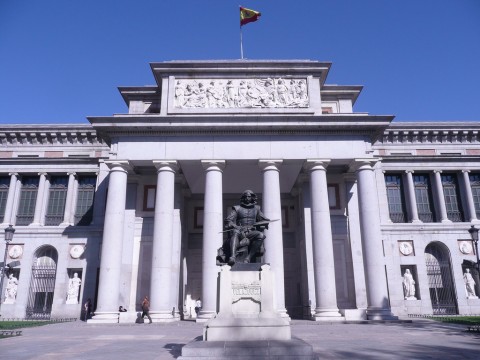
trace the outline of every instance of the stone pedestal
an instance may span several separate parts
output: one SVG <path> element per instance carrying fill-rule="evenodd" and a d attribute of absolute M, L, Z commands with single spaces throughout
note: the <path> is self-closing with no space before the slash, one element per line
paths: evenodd
<path fill-rule="evenodd" d="M 232 267 L 225 265 L 220 269 L 218 287 L 218 312 L 215 317 L 207 322 L 204 328 L 203 341 L 193 341 L 182 348 L 182 355 L 179 359 L 262 359 L 315 359 L 312 346 L 299 339 L 291 339 L 290 322 L 275 309 L 274 302 L 275 287 L 273 275 L 268 264 L 243 264 L 237 263 Z"/>

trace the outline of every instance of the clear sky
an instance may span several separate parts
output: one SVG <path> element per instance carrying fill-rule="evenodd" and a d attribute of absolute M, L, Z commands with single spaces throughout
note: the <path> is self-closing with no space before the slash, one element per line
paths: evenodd
<path fill-rule="evenodd" d="M 364 89 L 355 106 L 354 111 L 380 115 L 395 115 L 397 121 L 480 121 L 480 0 L 205 0 L 0 0 L 0 124 L 25 124 L 88 123 L 86 116 L 104 116 L 127 112 L 127 108 L 117 90 L 118 86 L 151 85 L 155 82 L 148 63 L 172 60 L 240 59 L 239 32 L 239 5 L 261 11 L 261 20 L 243 27 L 244 56 L 249 59 L 306 59 L 333 62 L 327 84 L 363 85 Z"/>

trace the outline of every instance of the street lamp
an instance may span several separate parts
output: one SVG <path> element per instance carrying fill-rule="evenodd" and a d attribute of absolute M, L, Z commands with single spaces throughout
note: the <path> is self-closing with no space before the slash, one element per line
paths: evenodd
<path fill-rule="evenodd" d="M 477 229 L 474 225 L 471 225 L 471 228 L 468 230 L 474 243 L 476 256 L 477 260 L 476 266 L 478 271 L 480 271 L 480 262 L 478 250 L 479 231 L 478 227 Z"/>
<path fill-rule="evenodd" d="M 12 225 L 9 225 L 5 230 L 5 250 L 4 255 L 3 266 L 0 273 L 0 304 L 1 304 L 3 296 L 3 287 L 4 277 L 6 273 L 7 266 L 6 264 L 8 248 L 9 243 L 12 241 L 15 230 Z"/>

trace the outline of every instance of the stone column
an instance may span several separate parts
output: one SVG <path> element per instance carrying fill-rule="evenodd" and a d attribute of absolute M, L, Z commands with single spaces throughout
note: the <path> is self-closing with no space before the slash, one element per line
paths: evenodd
<path fill-rule="evenodd" d="M 175 173 L 177 169 L 177 161 L 152 161 L 157 169 L 157 183 L 155 203 L 152 255 L 152 264 L 150 290 L 151 310 L 152 319 L 156 321 L 171 321 L 175 318 L 172 313 L 172 309 L 175 305 L 171 303 L 171 296 L 172 252 L 173 230 L 174 199 L 175 189 Z"/>
<path fill-rule="evenodd" d="M 335 319 L 343 320 L 337 306 L 333 243 L 327 185 L 326 167 L 331 160 L 307 160 L 307 168 L 310 172 L 311 215 L 312 226 L 313 260 L 315 277 L 315 293 L 316 305 L 315 312 L 313 316 L 315 321 L 330 321 Z"/>
<path fill-rule="evenodd" d="M 74 172 L 69 172 L 68 175 L 69 176 L 68 183 L 66 199 L 63 223 L 61 225 L 67 226 L 68 225 L 73 225 L 73 213 L 74 209 L 73 208 L 74 192 L 76 177 L 76 173 Z"/>
<path fill-rule="evenodd" d="M 364 265 L 366 281 L 368 306 L 367 309 L 367 319 L 374 320 L 390 319 L 394 318 L 391 313 L 389 303 L 385 270 L 385 263 L 382 244 L 382 235 L 380 225 L 380 219 L 378 203 L 378 196 L 374 171 L 371 164 L 376 161 L 372 159 L 356 159 L 355 162 L 358 185 L 358 194 L 360 225 L 362 242 L 364 257 Z"/>
<path fill-rule="evenodd" d="M 279 178 L 279 168 L 283 161 L 281 160 L 260 160 L 258 165 L 262 168 L 263 174 L 263 198 L 262 209 L 265 216 L 272 220 L 280 220 L 269 224 L 269 229 L 265 231 L 266 238 L 265 243 L 265 262 L 270 264 L 275 279 L 276 297 L 276 309 L 282 317 L 288 317 L 285 305 L 284 282 L 283 238 L 282 228 L 281 209 L 280 183 Z"/>
<path fill-rule="evenodd" d="M 469 221 L 472 222 L 476 222 L 478 221 L 475 208 L 471 186 L 469 175 L 470 171 L 468 170 L 462 170 L 463 181 L 464 183 L 465 193 L 467 200 L 467 204 L 469 216 Z"/>
<path fill-rule="evenodd" d="M 43 172 L 39 174 L 40 178 L 39 179 L 39 184 L 36 201 L 33 222 L 29 226 L 42 225 L 44 221 L 41 221 L 41 218 L 44 207 L 44 200 L 45 196 L 46 186 L 47 173 Z"/>
<path fill-rule="evenodd" d="M 405 173 L 406 173 L 407 181 L 407 192 L 409 201 L 410 209 L 411 222 L 413 223 L 417 223 L 421 222 L 419 219 L 415 193 L 415 189 L 413 179 L 413 171 L 411 170 L 406 170 Z"/>
<path fill-rule="evenodd" d="M 105 164 L 110 168 L 108 192 L 105 215 L 100 267 L 97 304 L 95 316 L 87 322 L 107 323 L 118 323 L 118 312 L 120 287 L 122 250 L 126 197 L 128 161 L 112 161 Z"/>
<path fill-rule="evenodd" d="M 446 207 L 445 200 L 442 183 L 441 178 L 441 170 L 434 170 L 435 184 L 437 200 L 439 207 L 440 217 L 440 221 L 443 223 L 447 223 L 452 221 L 448 219 L 448 217 Z"/>
<path fill-rule="evenodd" d="M 5 212 L 3 220 L 3 224 L 6 225 L 12 224 L 12 216 L 14 212 L 14 208 L 15 198 L 17 183 L 19 178 L 18 173 L 9 173 L 10 177 L 10 181 L 8 194 L 5 208 Z"/>
<path fill-rule="evenodd" d="M 222 247 L 223 235 L 221 232 L 223 229 L 223 198 L 222 171 L 225 166 L 225 161 L 217 160 L 203 160 L 202 163 L 206 173 L 205 181 L 203 237 L 202 258 L 202 308 L 197 317 L 197 322 L 203 322 L 214 316 L 216 312 L 217 282 L 217 276 L 220 269 L 216 265 L 216 256 L 218 248 Z"/>
<path fill-rule="evenodd" d="M 184 178 L 177 175 L 175 182 L 175 194 L 173 219 L 172 252 L 172 268 L 171 279 L 172 285 L 171 302 L 175 307 L 175 313 L 174 317 L 179 321 L 183 310 L 183 291 L 181 292 L 182 296 L 182 300 L 180 301 L 180 295 L 181 267 L 182 245 L 182 218 L 184 215 L 184 205 L 183 190 Z"/>

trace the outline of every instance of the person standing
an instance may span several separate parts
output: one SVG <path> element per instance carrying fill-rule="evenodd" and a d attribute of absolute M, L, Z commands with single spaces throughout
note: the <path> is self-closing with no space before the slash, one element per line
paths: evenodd
<path fill-rule="evenodd" d="M 84 321 L 87 321 L 89 318 L 91 314 L 92 310 L 92 303 L 90 298 L 88 298 L 84 305 Z"/>
<path fill-rule="evenodd" d="M 152 322 L 152 320 L 149 314 L 150 307 L 150 303 L 148 298 L 149 297 L 145 296 L 142 302 L 142 314 L 141 318 L 143 319 L 146 315 L 149 320 L 150 325 Z"/>
<path fill-rule="evenodd" d="M 195 312 L 198 317 L 198 315 L 202 307 L 201 299 L 199 298 L 198 298 L 195 304 Z"/>

